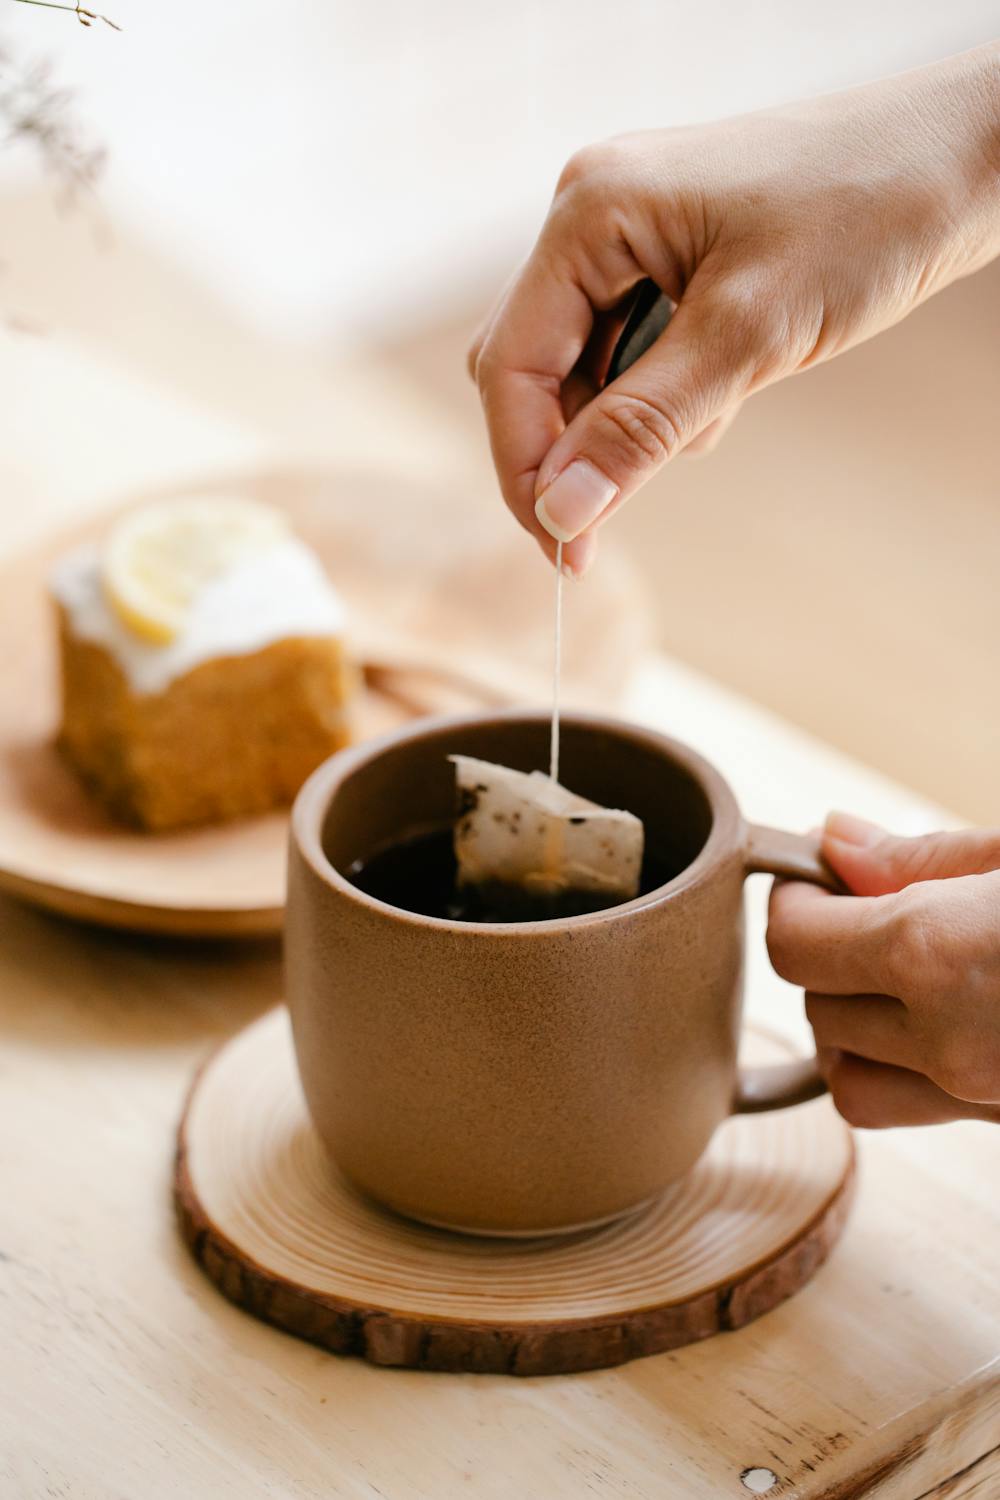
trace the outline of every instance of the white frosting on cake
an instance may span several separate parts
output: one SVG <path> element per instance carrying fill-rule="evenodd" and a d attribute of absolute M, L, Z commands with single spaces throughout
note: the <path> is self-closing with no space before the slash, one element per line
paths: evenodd
<path fill-rule="evenodd" d="M 249 557 L 205 585 L 194 599 L 183 631 L 163 646 L 141 640 L 122 622 L 105 598 L 100 571 L 100 549 L 90 544 L 60 559 L 49 580 L 52 594 L 66 612 L 75 635 L 105 647 L 117 660 L 135 693 L 160 693 L 173 681 L 201 663 L 224 656 L 245 655 L 285 638 L 338 636 L 344 629 L 344 607 L 314 553 L 297 539 L 291 537 Z"/>

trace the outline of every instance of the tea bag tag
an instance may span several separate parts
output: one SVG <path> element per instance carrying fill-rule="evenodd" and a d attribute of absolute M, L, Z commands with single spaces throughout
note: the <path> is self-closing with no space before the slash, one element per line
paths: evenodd
<path fill-rule="evenodd" d="M 522 888 L 527 894 L 548 895 L 570 890 L 607 895 L 609 904 L 632 899 L 639 891 L 644 839 L 643 822 L 630 812 L 603 807 L 575 794 L 539 771 L 528 773 L 463 755 L 450 756 L 456 770 L 458 809 L 454 838 L 459 886 L 498 884 Z"/>

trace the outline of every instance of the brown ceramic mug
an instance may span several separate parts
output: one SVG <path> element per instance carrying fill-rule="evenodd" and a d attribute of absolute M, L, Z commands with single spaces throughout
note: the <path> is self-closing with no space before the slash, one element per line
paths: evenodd
<path fill-rule="evenodd" d="M 690 1168 L 729 1113 L 794 1105 L 823 1091 L 814 1061 L 737 1071 L 743 983 L 743 882 L 754 871 L 835 884 L 812 839 L 745 824 L 730 788 L 717 771 L 693 751 L 651 730 L 599 717 L 569 714 L 563 719 L 561 778 L 572 790 L 608 806 L 626 806 L 644 820 L 647 841 L 681 873 L 633 901 L 592 914 L 528 923 L 470 923 L 414 914 L 361 892 L 345 875 L 354 862 L 415 831 L 452 820 L 454 771 L 446 757 L 456 751 L 528 770 L 547 764 L 549 719 L 541 713 L 509 712 L 420 722 L 335 756 L 316 771 L 299 794 L 292 820 L 286 936 L 287 985 L 299 1070 L 312 1120 L 341 1172 L 364 1193 L 407 1216 L 463 1231 L 490 1234 L 544 1234 L 601 1223 L 638 1208 Z"/>

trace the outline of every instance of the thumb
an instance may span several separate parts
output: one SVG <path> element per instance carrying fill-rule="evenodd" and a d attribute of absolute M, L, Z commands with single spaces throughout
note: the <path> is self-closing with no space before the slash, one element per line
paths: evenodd
<path fill-rule="evenodd" d="M 745 396 L 760 367 L 763 335 L 749 296 L 735 293 L 725 282 L 704 280 L 702 291 L 695 276 L 665 332 L 640 359 L 578 412 L 551 448 L 539 468 L 535 487 L 537 520 L 555 540 L 567 542 L 609 516 L 666 462 Z"/>
<path fill-rule="evenodd" d="M 935 833 L 909 838 L 895 836 L 868 822 L 836 811 L 827 818 L 823 840 L 823 854 L 853 894 L 864 896 L 877 896 L 898 891 L 916 882 L 983 873 L 1000 868 L 1000 830 L 973 830 Z"/>

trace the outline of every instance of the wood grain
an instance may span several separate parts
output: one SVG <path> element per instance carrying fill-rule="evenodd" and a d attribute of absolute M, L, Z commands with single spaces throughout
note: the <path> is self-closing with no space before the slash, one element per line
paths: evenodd
<path fill-rule="evenodd" d="M 177 1113 L 192 1070 L 207 1048 L 277 1001 L 281 983 L 275 945 L 176 944 L 68 924 L 0 895 L 0 1152 L 7 1212 L 0 1241 L 0 1312 L 7 1356 L 0 1364 L 0 1494 L 22 1500 L 340 1500 L 424 1500 L 461 1495 L 480 1500 L 748 1500 L 741 1474 L 760 1465 L 778 1476 L 766 1500 L 829 1500 L 830 1492 L 871 1500 L 991 1500 L 1000 1494 L 995 1362 L 1000 1350 L 996 1247 L 1000 1239 L 1000 1130 L 980 1123 L 861 1135 L 857 1198 L 846 1234 L 822 1271 L 793 1299 L 738 1331 L 606 1371 L 532 1381 L 384 1369 L 325 1353 L 248 1317 L 222 1300 L 180 1243 L 169 1215 L 169 1160 Z M 59 338 L 7 340 L 3 369 L 14 408 L 7 434 L 8 505 L 0 546 L 141 484 L 308 450 L 336 463 L 394 462 L 401 475 L 439 475 L 469 444 L 428 405 L 442 374 L 420 372 L 412 391 L 353 356 L 331 390 L 329 370 L 309 371 L 293 390 L 269 347 L 227 363 L 180 285 L 164 328 L 183 329 L 218 362 L 193 403 L 191 359 L 173 360 L 171 389 L 135 375 L 135 347 L 117 364 L 112 352 L 136 321 L 110 318 L 91 276 L 53 277 L 51 265 L 79 267 L 86 224 L 67 258 L 63 223 L 42 262 L 38 234 L 23 242 L 17 264 L 47 270 L 37 284 L 75 296 L 101 334 L 101 354 Z M 807 829 L 838 805 L 911 833 L 952 822 L 952 816 L 691 670 L 661 658 L 640 674 L 626 713 L 698 746 L 729 778 L 748 817 L 780 827 Z M 749 1013 L 804 1043 L 800 998 L 768 970 L 762 940 L 766 880 L 748 887 Z M 100 273 L 147 312 L 151 279 L 125 244 Z M 934 1440 L 913 1446 L 908 1468 L 869 1484 L 863 1477 L 900 1449 L 899 1421 Z M 462 492 L 495 505 L 485 459 Z M 775 658 L 755 632 L 742 651 L 772 673 Z M 310 401 L 310 444 L 291 423 Z M 260 400 L 238 406 L 249 383 Z"/>
<path fill-rule="evenodd" d="M 461 522 L 458 497 L 367 475 L 298 473 L 260 473 L 188 487 L 201 493 L 236 489 L 287 510 L 298 533 L 317 550 L 348 603 L 352 652 L 367 664 L 367 689 L 357 707 L 357 733 L 364 738 L 420 714 L 545 696 L 550 653 L 551 571 L 540 559 L 526 569 L 515 530 Z M 116 927 L 186 936 L 261 936 L 281 929 L 287 818 L 280 814 L 152 837 L 116 823 L 78 781 L 52 745 L 58 714 L 54 631 L 44 583 L 53 561 L 72 546 L 102 534 L 106 520 L 54 538 L 29 556 L 8 559 L 0 570 L 0 655 L 6 666 L 0 682 L 0 888 L 64 914 Z M 565 658 L 568 690 L 577 702 L 614 701 L 621 688 L 621 667 L 645 637 L 642 611 L 632 608 L 630 571 L 612 567 L 588 594 L 587 611 L 572 634 Z M 516 608 L 511 595 L 512 562 L 518 559 Z"/>
<path fill-rule="evenodd" d="M 925 1491 L 919 1500 L 994 1500 L 1000 1493 L 1000 1447 L 996 1447 L 973 1464 L 929 1491 Z"/>
<path fill-rule="evenodd" d="M 981 1483 L 975 1467 L 997 1443 L 996 1376 L 988 1365 L 1000 1352 L 995 1249 L 1000 1233 L 1000 1131 L 981 1123 L 861 1135 L 857 1196 L 846 1232 L 825 1266 L 794 1298 L 736 1331 L 608 1370 L 535 1380 L 389 1369 L 333 1356 L 249 1317 L 226 1302 L 192 1260 L 170 1220 L 169 1165 L 176 1121 L 191 1072 L 207 1049 L 275 1003 L 282 983 L 275 946 L 161 942 L 61 923 L 0 896 L 0 1151 L 8 1212 L 0 1244 L 0 1316 L 11 1357 L 0 1363 L 0 1493 L 36 1500 L 55 1493 L 73 1500 L 329 1500 L 467 1495 L 473 1500 L 613 1500 L 748 1500 L 741 1473 L 766 1466 L 779 1478 L 766 1500 L 913 1500 L 953 1481 L 940 1500 L 993 1500 L 995 1471 Z M 751 816 L 773 824 L 807 828 L 826 805 L 860 806 L 890 825 L 933 816 L 913 797 L 680 668 L 661 662 L 642 676 L 633 714 L 696 742 L 727 772 Z M 768 970 L 762 943 L 766 880 L 748 888 L 749 1011 L 759 1020 L 786 1031 L 798 1025 L 802 1001 Z M 885 1472 L 904 1447 L 908 1465 Z M 882 1476 L 859 1491 L 856 1476 Z"/>
<path fill-rule="evenodd" d="M 287 1016 L 282 1009 L 258 1021 L 218 1052 L 197 1078 L 180 1129 L 173 1187 L 182 1233 L 199 1263 L 223 1294 L 255 1316 L 335 1352 L 360 1356 L 375 1364 L 498 1374 L 545 1375 L 607 1367 L 742 1327 L 798 1291 L 826 1259 L 846 1223 L 854 1161 L 849 1133 L 825 1099 L 784 1113 L 728 1120 L 697 1167 L 650 1208 L 599 1231 L 532 1241 L 491 1240 L 451 1234 L 400 1219 L 362 1200 L 332 1171 L 305 1113 L 297 1079 Z M 757 1039 L 757 1055 L 782 1058 L 788 1050 Z"/>
<path fill-rule="evenodd" d="M 835 1455 L 827 1469 L 820 1500 L 856 1500 L 875 1494 L 882 1500 L 926 1500 L 930 1497 L 974 1495 L 1000 1454 L 1000 1357 L 963 1380 L 934 1392 L 918 1412 L 903 1412 L 883 1427 L 879 1452 L 860 1467 L 855 1456 L 844 1453 Z M 951 1456 L 957 1445 L 970 1446 L 983 1457 L 956 1474 Z"/>

